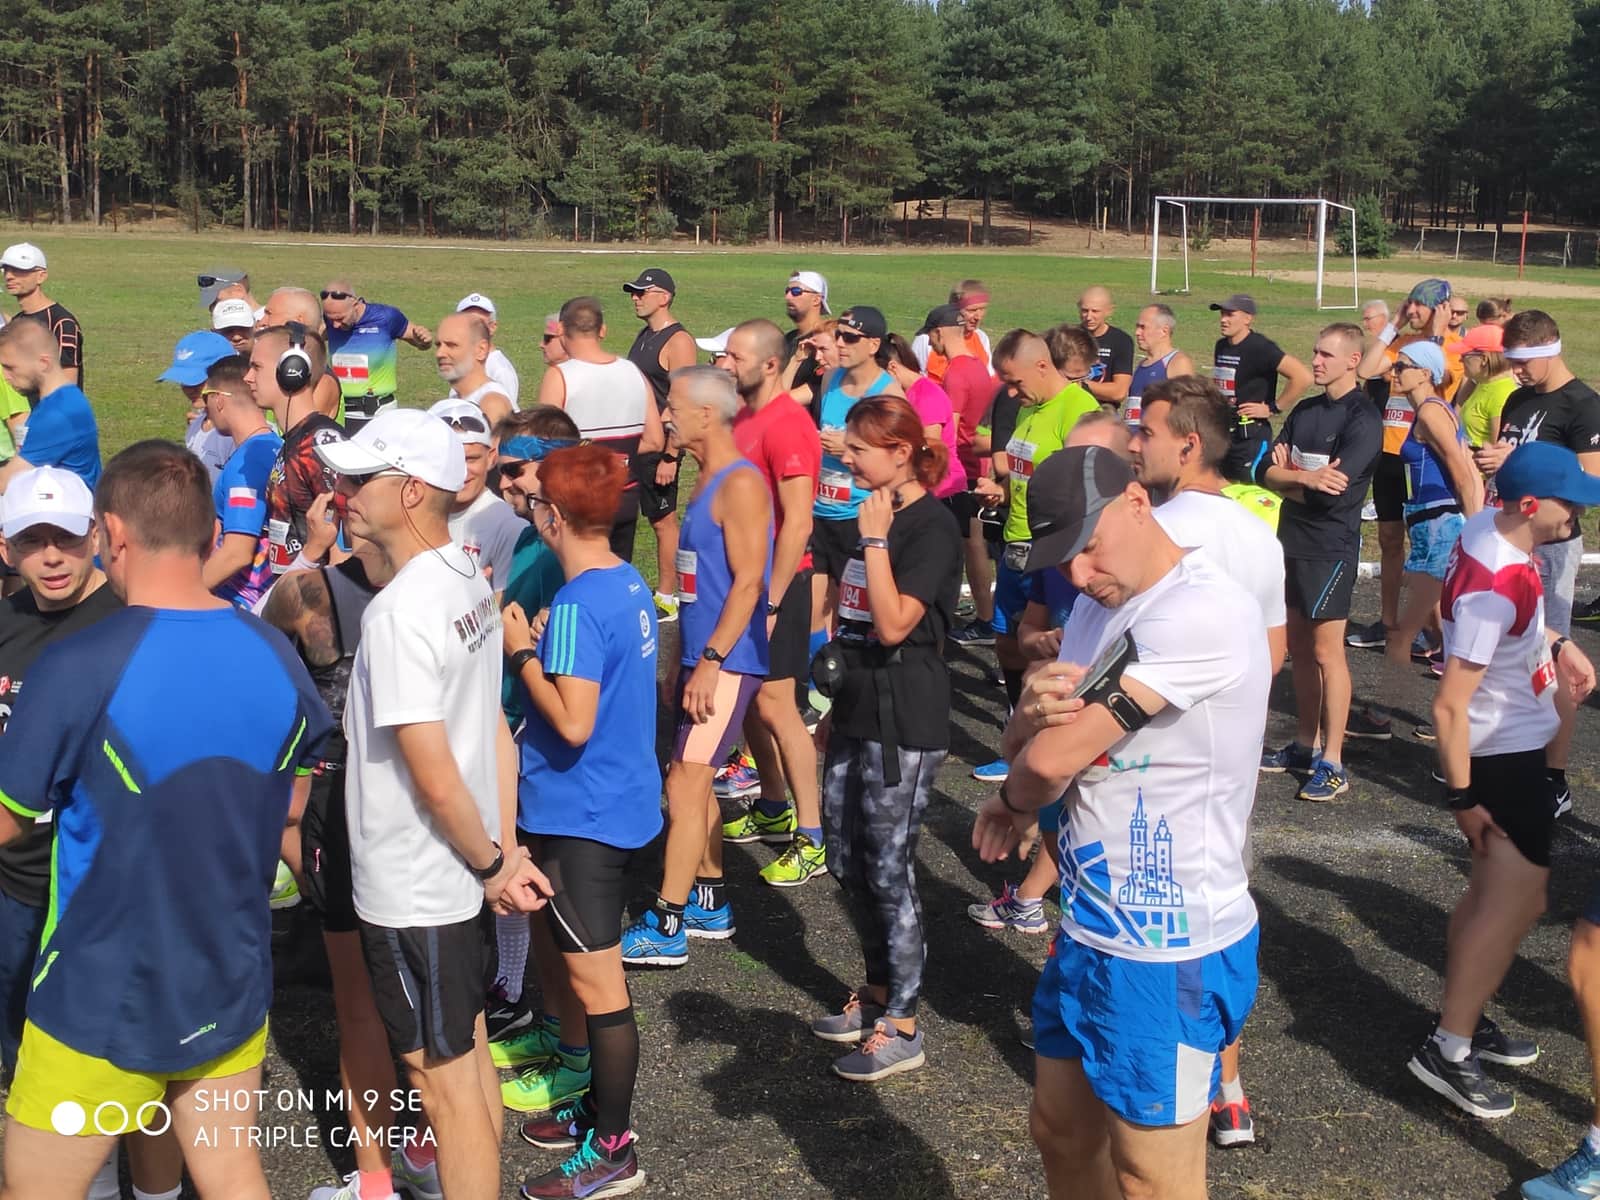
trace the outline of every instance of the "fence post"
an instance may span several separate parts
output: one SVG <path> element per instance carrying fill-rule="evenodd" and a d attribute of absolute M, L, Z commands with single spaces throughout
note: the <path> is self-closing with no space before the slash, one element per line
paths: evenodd
<path fill-rule="evenodd" d="M 1529 211 L 1525 208 L 1523 216 L 1518 268 L 1518 280 L 1522 279 L 1524 270 L 1529 219 Z"/>

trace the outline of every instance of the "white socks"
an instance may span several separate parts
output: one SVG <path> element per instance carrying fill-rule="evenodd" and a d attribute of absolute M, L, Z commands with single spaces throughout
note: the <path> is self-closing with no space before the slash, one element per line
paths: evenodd
<path fill-rule="evenodd" d="M 1439 1048 L 1442 1056 L 1449 1062 L 1455 1063 L 1464 1062 L 1471 1052 L 1471 1038 L 1452 1034 L 1438 1026 L 1432 1036 L 1432 1040 Z"/>
<path fill-rule="evenodd" d="M 1220 1082 L 1220 1094 L 1224 1104 L 1238 1104 L 1244 1102 L 1245 1096 L 1239 1076 L 1231 1080 L 1224 1080 Z"/>

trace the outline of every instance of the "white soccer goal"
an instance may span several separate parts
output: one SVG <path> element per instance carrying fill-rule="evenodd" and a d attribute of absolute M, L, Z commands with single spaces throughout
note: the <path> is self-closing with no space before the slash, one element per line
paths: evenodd
<path fill-rule="evenodd" d="M 1151 295 L 1159 295 L 1158 270 L 1161 246 L 1161 221 L 1163 204 L 1177 209 L 1183 270 L 1182 295 L 1190 292 L 1188 210 L 1190 205 L 1237 205 L 1251 207 L 1268 205 L 1314 207 L 1316 259 L 1315 296 L 1317 310 L 1354 309 L 1359 307 L 1355 212 L 1352 207 L 1322 198 L 1272 198 L 1157 195 L 1154 200 L 1151 240 Z M 1349 217 L 1351 264 L 1350 268 L 1351 304 L 1324 304 L 1324 287 L 1326 279 L 1326 247 L 1328 227 L 1328 211 L 1330 207 Z"/>

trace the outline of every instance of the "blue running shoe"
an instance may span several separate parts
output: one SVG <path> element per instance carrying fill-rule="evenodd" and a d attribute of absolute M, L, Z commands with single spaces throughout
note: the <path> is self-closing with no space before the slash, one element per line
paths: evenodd
<path fill-rule="evenodd" d="M 1299 799 L 1316 802 L 1329 802 L 1349 789 L 1348 777 L 1340 765 L 1331 763 L 1326 760 L 1318 760 L 1310 777 L 1297 794 Z"/>
<path fill-rule="evenodd" d="M 1590 1149 L 1586 1138 L 1569 1157 L 1547 1174 L 1525 1182 L 1521 1185 L 1520 1194 L 1527 1200 L 1589 1200 L 1600 1195 L 1600 1157 Z"/>
<path fill-rule="evenodd" d="M 996 630 L 991 622 L 975 619 L 967 625 L 951 631 L 948 636 L 949 640 L 959 645 L 970 647 L 993 646 L 996 638 Z"/>
<path fill-rule="evenodd" d="M 736 932 L 731 904 L 726 901 L 716 908 L 708 909 L 698 904 L 694 888 L 691 893 L 683 914 L 683 932 L 689 937 L 713 940 L 723 940 L 731 937 Z"/>
<path fill-rule="evenodd" d="M 1317 759 L 1312 749 L 1291 742 L 1277 751 L 1264 750 L 1261 761 L 1260 770 L 1267 773 L 1302 772 L 1311 772 Z"/>
<path fill-rule="evenodd" d="M 971 773 L 972 777 L 981 782 L 996 784 L 1004 783 L 1009 777 L 1009 764 L 1002 759 L 975 767 Z"/>
<path fill-rule="evenodd" d="M 621 942 L 622 958 L 626 966 L 647 966 L 676 967 L 686 963 L 688 954 L 685 925 L 681 921 L 676 935 L 668 935 L 661 926 L 661 913 L 652 906 L 636 921 L 623 931 Z"/>

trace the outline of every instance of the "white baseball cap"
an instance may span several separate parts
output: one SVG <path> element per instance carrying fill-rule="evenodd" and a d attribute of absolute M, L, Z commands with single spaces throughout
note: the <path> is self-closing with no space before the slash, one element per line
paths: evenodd
<path fill-rule="evenodd" d="M 486 296 L 475 291 L 463 298 L 458 304 L 455 311 L 459 313 L 474 309 L 478 309 L 487 313 L 491 319 L 497 319 L 497 310 L 495 304 Z"/>
<path fill-rule="evenodd" d="M 349 439 L 331 439 L 315 446 L 316 453 L 325 465 L 337 474 L 349 476 L 369 475 L 393 469 L 445 491 L 458 492 L 466 482 L 466 465 L 463 444 L 444 420 L 420 409 L 391 408 L 381 411 Z"/>
<path fill-rule="evenodd" d="M 828 302 L 828 284 L 824 276 L 814 271 L 796 271 L 790 277 L 789 282 L 790 286 L 798 286 L 819 295 L 821 299 L 821 310 L 825 315 L 831 312 Z"/>
<path fill-rule="evenodd" d="M 13 538 L 32 526 L 46 524 L 58 527 L 75 536 L 86 534 L 94 519 L 94 498 L 87 485 L 77 474 L 61 468 L 42 466 L 19 473 L 9 484 L 4 495 L 3 520 L 0 527 L 7 538 Z"/>
<path fill-rule="evenodd" d="M 698 347 L 716 357 L 726 354 L 729 340 L 736 327 L 729 327 L 713 337 L 696 338 L 695 342 Z"/>
<path fill-rule="evenodd" d="M 481 445 L 486 447 L 492 445 L 490 422 L 478 405 L 469 400 L 457 397 L 449 397 L 432 405 L 427 411 L 447 423 L 463 445 Z"/>
<path fill-rule="evenodd" d="M 238 328 L 253 328 L 256 322 L 255 312 L 248 302 L 238 297 L 217 302 L 212 311 L 212 327 L 214 331 Z"/>
<path fill-rule="evenodd" d="M 34 244 L 25 242 L 11 245 L 0 256 L 0 267 L 10 267 L 17 270 L 28 271 L 45 268 L 47 264 L 44 252 Z"/>

